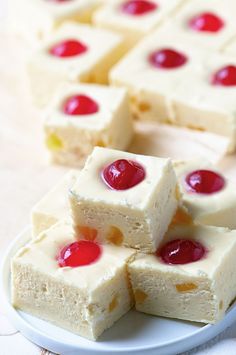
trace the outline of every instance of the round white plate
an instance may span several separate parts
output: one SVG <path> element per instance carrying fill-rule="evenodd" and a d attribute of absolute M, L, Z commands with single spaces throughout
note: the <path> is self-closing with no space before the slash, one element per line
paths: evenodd
<path fill-rule="evenodd" d="M 17 250 L 27 242 L 25 233 L 21 233 L 10 246 L 3 261 L 1 273 L 1 287 L 3 294 L 4 306 L 8 316 L 16 328 L 27 338 L 38 345 L 55 353 L 75 355 L 116 354 L 137 354 L 141 355 L 148 354 L 168 355 L 175 354 L 188 350 L 205 342 L 215 336 L 233 323 L 236 319 L 236 305 L 232 306 L 222 321 L 215 325 L 204 325 L 188 322 L 149 316 L 135 311 L 131 311 L 116 323 L 112 328 L 108 330 L 101 336 L 97 342 L 93 342 L 80 337 L 20 311 L 16 310 L 11 306 L 10 299 L 10 260 Z"/>

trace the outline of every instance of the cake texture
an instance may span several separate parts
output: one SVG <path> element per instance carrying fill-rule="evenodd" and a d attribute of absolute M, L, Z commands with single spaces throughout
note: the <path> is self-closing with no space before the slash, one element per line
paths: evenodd
<path fill-rule="evenodd" d="M 61 265 L 58 256 L 63 248 L 70 246 L 70 250 L 77 242 L 73 235 L 73 231 L 70 222 L 60 222 L 42 233 L 33 241 L 18 251 L 12 261 L 12 303 L 14 307 L 50 322 L 58 326 L 91 340 L 95 340 L 108 328 L 131 308 L 133 301 L 127 270 L 127 263 L 134 255 L 134 250 L 108 245 L 100 246 L 94 243 L 88 242 L 90 247 L 100 249 L 100 254 L 98 258 L 88 265 L 73 266 Z M 74 262 L 73 256 L 67 260 Z"/>
<path fill-rule="evenodd" d="M 177 207 L 177 196 L 176 192 L 177 188 L 176 177 L 170 160 L 147 156 L 138 155 L 121 151 L 95 147 L 92 154 L 89 157 L 76 182 L 71 190 L 70 198 L 72 211 L 72 215 L 75 232 L 79 238 L 86 239 L 92 239 L 104 243 L 110 242 L 119 245 L 123 245 L 149 252 L 154 252 L 166 232 Z M 107 170 L 115 181 L 131 183 L 137 179 L 142 175 L 142 180 L 130 187 L 120 188 L 108 186 L 108 182 L 104 177 Z M 133 169 L 135 172 L 133 176 Z"/>
<path fill-rule="evenodd" d="M 181 226 L 170 229 L 163 241 L 161 246 L 156 255 L 138 255 L 135 261 L 131 262 L 129 266 L 129 270 L 131 277 L 131 281 L 136 301 L 136 309 L 142 312 L 154 315 L 206 323 L 215 323 L 223 317 L 231 302 L 235 299 L 236 293 L 235 259 L 236 245 L 236 232 L 227 229 L 214 227 L 197 226 L 185 227 Z M 169 249 L 169 254 L 172 264 L 164 262 L 162 258 L 162 248 Z M 201 250 L 205 250 L 203 256 L 193 262 L 187 259 L 191 256 L 197 258 Z M 195 250 L 191 250 L 190 246 L 194 246 Z M 178 259 L 185 259 L 182 263 Z M 172 249 L 173 243 L 177 244 Z"/>
<path fill-rule="evenodd" d="M 45 142 L 50 154 L 52 162 L 77 167 L 82 167 L 87 157 L 92 151 L 95 146 L 107 147 L 124 150 L 127 149 L 133 136 L 133 123 L 129 107 L 128 95 L 125 89 L 92 84 L 67 84 L 59 89 L 53 100 L 43 114 L 44 122 Z"/>

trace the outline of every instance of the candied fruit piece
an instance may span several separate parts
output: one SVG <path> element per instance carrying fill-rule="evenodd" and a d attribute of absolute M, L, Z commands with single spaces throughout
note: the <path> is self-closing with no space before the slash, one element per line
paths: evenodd
<path fill-rule="evenodd" d="M 124 238 L 123 234 L 120 230 L 120 229 L 114 226 L 111 226 L 110 228 L 107 236 L 107 240 L 111 243 L 116 245 L 119 246 L 122 244 Z"/>
<path fill-rule="evenodd" d="M 46 139 L 46 145 L 48 148 L 49 149 L 54 151 L 61 150 L 63 148 L 63 144 L 61 139 L 54 133 L 51 133 Z"/>
<path fill-rule="evenodd" d="M 177 291 L 180 292 L 186 292 L 194 290 L 198 288 L 198 286 L 196 284 L 192 283 L 184 283 L 182 284 L 176 284 L 175 286 Z"/>

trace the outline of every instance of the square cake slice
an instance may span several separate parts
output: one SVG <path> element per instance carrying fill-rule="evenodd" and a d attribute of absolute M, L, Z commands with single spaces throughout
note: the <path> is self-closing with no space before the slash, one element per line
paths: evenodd
<path fill-rule="evenodd" d="M 192 160 L 188 161 L 178 161 L 174 162 L 174 168 L 179 182 L 180 190 L 182 195 L 181 204 L 188 211 L 191 216 L 193 221 L 197 223 L 222 227 L 226 227 L 232 229 L 236 229 L 236 222 L 235 218 L 236 214 L 236 186 L 208 162 L 201 160 Z"/>
<path fill-rule="evenodd" d="M 124 150 L 127 148 L 131 141 L 133 134 L 133 124 L 129 106 L 128 94 L 124 88 L 109 87 L 100 85 L 84 84 L 67 84 L 60 89 L 56 94 L 54 99 L 48 107 L 44 114 L 44 127 L 46 144 L 53 162 L 66 165 L 79 167 L 83 166 L 87 157 L 92 151 L 95 146 L 107 147 Z"/>
<path fill-rule="evenodd" d="M 78 237 L 82 239 L 96 240 L 105 243 L 112 243 L 142 250 L 146 252 L 151 252 L 155 251 L 166 231 L 177 208 L 177 198 L 176 194 L 177 186 L 176 177 L 170 159 L 165 159 L 148 156 L 138 155 L 120 151 L 96 147 L 88 159 L 75 184 L 71 190 L 70 200 L 71 200 L 72 215 L 75 231 Z"/>
<path fill-rule="evenodd" d="M 223 317 L 231 302 L 235 299 L 236 293 L 236 260 L 235 256 L 236 250 L 236 231 L 231 231 L 223 228 L 200 226 L 194 226 L 190 227 L 177 227 L 170 230 L 164 239 L 160 248 L 155 255 L 149 255 L 139 254 L 136 259 L 129 265 L 129 269 L 136 302 L 136 310 L 153 315 L 206 323 L 215 323 Z"/>
<path fill-rule="evenodd" d="M 174 33 L 165 31 L 157 31 L 145 38 L 120 61 L 110 72 L 110 82 L 117 86 L 127 87 L 130 94 L 132 111 L 135 117 L 140 120 L 149 120 L 167 123 L 172 122 L 172 110 L 170 97 L 179 85 L 184 79 L 188 80 L 194 72 L 198 72 L 207 53 L 206 49 L 202 49 L 198 48 Z"/>
<path fill-rule="evenodd" d="M 94 13 L 93 19 L 93 23 L 97 26 L 113 30 L 123 35 L 127 49 L 135 45 L 137 42 L 154 29 L 174 12 L 183 2 L 183 0 L 145 0 L 140 2 L 139 0 L 114 0 L 109 2 Z"/>
<path fill-rule="evenodd" d="M 41 106 L 46 105 L 58 87 L 63 83 L 68 82 L 77 83 L 82 82 L 106 84 L 108 79 L 108 72 L 113 65 L 119 60 L 123 52 L 123 41 L 120 35 L 104 29 L 99 29 L 86 25 L 77 24 L 68 22 L 62 26 L 44 41 L 41 44 L 32 54 L 28 64 L 28 71 L 33 99 L 36 105 Z"/>
<path fill-rule="evenodd" d="M 164 23 L 166 30 L 176 34 L 180 35 L 190 43 L 205 47 L 210 50 L 215 50 L 220 51 L 225 47 L 230 39 L 234 36 L 236 29 L 234 14 L 236 10 L 236 4 L 234 0 L 195 0 L 193 1 L 186 1 L 183 7 L 168 21 Z"/>
<path fill-rule="evenodd" d="M 83 241 L 76 241 L 73 235 L 73 230 L 69 222 L 60 222 L 44 232 L 36 239 L 18 251 L 12 261 L 12 303 L 14 307 L 45 320 L 88 339 L 95 340 L 108 328 L 131 308 L 133 301 L 127 270 L 127 263 L 134 255 L 135 251 L 127 248 L 121 248 L 110 245 L 101 246 L 93 242 Z"/>
<path fill-rule="evenodd" d="M 67 1 L 47 0 L 9 0 L 9 25 L 11 29 L 19 35 L 19 34 L 35 47 L 38 43 L 38 41 L 46 38 L 53 31 L 60 27 L 64 22 L 69 21 L 86 23 L 91 22 L 92 13 L 97 9 L 101 1 L 97 0 L 71 0 Z"/>
<path fill-rule="evenodd" d="M 236 116 L 235 112 L 236 90 L 236 61 L 234 55 L 229 55 L 211 52 L 206 58 L 201 69 L 197 72 L 192 72 L 188 78 L 183 78 L 171 96 L 172 108 L 172 120 L 174 124 L 210 132 L 218 134 L 227 137 L 229 141 L 228 148 L 229 153 L 235 151 L 236 147 Z"/>
<path fill-rule="evenodd" d="M 69 189 L 73 186 L 79 175 L 80 171 L 74 169 L 65 174 L 65 175 L 32 209 L 31 214 L 32 232 L 32 236 L 35 237 L 39 235 L 43 231 L 47 229 L 61 220 L 70 217 L 69 193 Z"/>

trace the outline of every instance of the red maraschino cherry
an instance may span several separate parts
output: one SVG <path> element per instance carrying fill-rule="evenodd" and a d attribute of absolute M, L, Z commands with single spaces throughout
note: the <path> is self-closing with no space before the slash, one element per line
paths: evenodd
<path fill-rule="evenodd" d="M 131 188 L 135 186 L 144 180 L 145 176 L 145 171 L 143 167 L 138 163 L 130 160 L 121 159 L 115 161 L 103 169 L 102 174 L 103 179 L 107 185 L 111 188 L 115 190 L 125 190 Z"/>
<path fill-rule="evenodd" d="M 177 239 L 171 241 L 166 244 L 157 252 L 157 256 L 160 256 L 163 262 L 167 264 L 185 264 L 194 262 L 198 261 L 203 258 L 206 253 L 206 250 L 202 244 L 196 241 L 191 240 L 187 239 Z"/>
<path fill-rule="evenodd" d="M 234 65 L 228 65 L 226 66 L 221 68 L 215 73 L 214 74 L 211 81 L 212 85 L 219 86 L 236 86 L 236 66 Z"/>
<path fill-rule="evenodd" d="M 49 49 L 49 53 L 54 56 L 57 57 L 62 58 L 66 58 L 76 56 L 78 56 L 85 53 L 88 49 L 88 47 L 86 45 L 79 41 L 74 39 L 67 39 L 69 40 L 65 40 L 54 45 Z"/>
<path fill-rule="evenodd" d="M 134 16 L 141 16 L 151 12 L 157 9 L 158 7 L 158 5 L 152 1 L 146 0 L 132 0 L 124 2 L 121 6 L 121 11 L 126 14 Z"/>
<path fill-rule="evenodd" d="M 180 67 L 184 65 L 188 60 L 187 56 L 182 53 L 170 48 L 164 48 L 159 50 L 158 50 L 151 53 L 149 57 L 149 61 L 153 66 L 158 68 L 161 69 L 175 69 Z"/>
<path fill-rule="evenodd" d="M 99 110 L 99 106 L 96 101 L 95 101 L 91 98 L 85 95 L 76 95 L 68 98 L 63 105 L 63 112 L 68 115 L 89 115 L 97 113 Z"/>
<path fill-rule="evenodd" d="M 185 181 L 187 185 L 188 190 L 191 192 L 195 193 L 208 194 L 212 194 L 220 191 L 224 188 L 225 184 L 225 180 L 224 177 L 217 173 L 213 171 L 209 170 L 197 170 L 192 172 L 187 175 Z"/>
<path fill-rule="evenodd" d="M 100 258 L 102 251 L 101 247 L 97 244 L 95 242 L 82 240 L 67 245 L 62 249 L 57 257 L 57 260 L 60 267 L 76 267 L 90 265 L 90 264 L 95 262 Z"/>
<path fill-rule="evenodd" d="M 202 32 L 219 32 L 224 26 L 224 22 L 220 17 L 213 13 L 209 12 L 205 12 L 197 15 L 190 19 L 189 24 L 189 26 L 192 30 Z"/>

